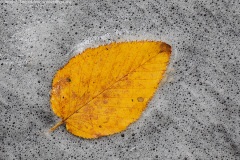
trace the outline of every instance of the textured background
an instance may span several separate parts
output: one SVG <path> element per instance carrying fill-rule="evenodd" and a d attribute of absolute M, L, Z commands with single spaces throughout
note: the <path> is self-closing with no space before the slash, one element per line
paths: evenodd
<path fill-rule="evenodd" d="M 0 126 L 1 141 L 0 150 L 0 159 L 144 159 L 240 159 L 240 0 L 216 0 L 196 1 L 188 0 L 112 1 L 108 0 L 75 2 L 71 1 L 49 1 L 45 3 L 38 1 L 31 0 L 14 1 L 6 0 L 0 2 Z M 171 44 L 174 50 L 168 70 L 168 80 L 160 88 L 141 118 L 124 132 L 94 140 L 85 140 L 74 136 L 66 131 L 65 126 L 61 126 L 54 132 L 50 134 L 45 132 L 59 120 L 51 110 L 49 102 L 49 93 L 51 89 L 51 81 L 55 72 L 66 63 L 72 56 L 86 48 L 115 41 L 134 40 L 138 39 L 161 40 Z"/>

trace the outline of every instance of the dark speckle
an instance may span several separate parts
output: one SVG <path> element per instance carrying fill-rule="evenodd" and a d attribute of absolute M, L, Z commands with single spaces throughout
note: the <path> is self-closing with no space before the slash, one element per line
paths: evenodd
<path fill-rule="evenodd" d="M 67 82 L 71 82 L 71 79 L 69 77 L 65 80 L 67 80 Z"/>

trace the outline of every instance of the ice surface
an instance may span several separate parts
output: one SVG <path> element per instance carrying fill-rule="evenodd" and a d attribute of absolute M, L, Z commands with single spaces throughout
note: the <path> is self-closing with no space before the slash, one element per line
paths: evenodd
<path fill-rule="evenodd" d="M 240 42 L 240 6 L 239 1 L 221 0 L 208 0 L 204 1 L 188 0 L 182 0 L 102 1 L 48 1 L 44 3 L 39 1 L 15 0 L 17 1 L 6 0 L 0 2 L 0 92 L 0 134 L 1 139 L 0 152 L 0 159 L 137 159 L 229 159 L 240 159 Z M 168 76 L 165 82 L 161 86 L 141 118 L 124 132 L 94 140 L 85 140 L 74 136 L 66 131 L 65 126 L 61 126 L 54 132 L 50 134 L 45 132 L 59 120 L 51 110 L 49 102 L 49 93 L 51 89 L 51 82 L 55 72 L 65 64 L 70 58 L 87 48 L 109 43 L 115 41 L 145 40 L 161 40 L 173 46 L 173 53 L 168 70 Z"/>

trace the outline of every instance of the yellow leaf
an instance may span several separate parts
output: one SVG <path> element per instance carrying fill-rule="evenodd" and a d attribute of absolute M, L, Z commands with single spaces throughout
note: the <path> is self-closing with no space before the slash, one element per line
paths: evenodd
<path fill-rule="evenodd" d="M 51 103 L 52 108 L 55 114 L 63 120 L 56 125 L 50 130 L 54 130 L 61 124 L 65 123 L 68 131 L 77 136 L 85 138 L 96 138 L 120 132 L 126 129 L 128 126 L 139 118 L 154 94 L 163 76 L 168 64 L 171 52 L 171 48 L 168 44 L 158 41 L 139 41 L 135 42 L 131 42 L 113 43 L 95 48 L 91 48 L 87 49 L 82 53 L 74 57 L 61 69 L 57 72 L 52 82 Z"/>

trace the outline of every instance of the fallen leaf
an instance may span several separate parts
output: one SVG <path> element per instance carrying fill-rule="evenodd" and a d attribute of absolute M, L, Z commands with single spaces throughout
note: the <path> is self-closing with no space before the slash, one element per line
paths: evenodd
<path fill-rule="evenodd" d="M 120 132 L 126 129 L 128 126 L 139 118 L 157 89 L 167 67 L 171 52 L 171 48 L 168 44 L 158 41 L 137 41 L 134 42 L 110 43 L 112 44 L 87 49 L 82 53 L 74 57 L 61 69 L 57 72 L 52 83 L 51 100 L 51 107 L 55 114 L 62 119 L 61 121 L 51 128 L 51 132 L 61 125 L 65 123 L 68 131 L 77 136 L 85 138 L 96 138 Z"/>

